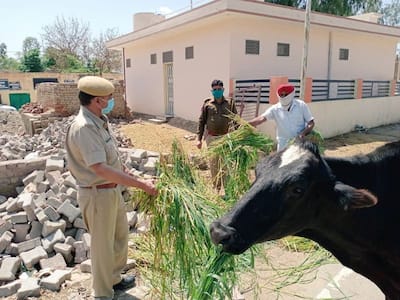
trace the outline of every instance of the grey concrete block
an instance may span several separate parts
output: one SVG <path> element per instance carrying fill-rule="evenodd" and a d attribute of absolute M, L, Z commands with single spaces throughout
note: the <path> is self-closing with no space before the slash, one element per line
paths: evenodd
<path fill-rule="evenodd" d="M 63 232 L 65 231 L 66 227 L 66 222 L 62 219 L 59 220 L 55 222 L 47 221 L 44 222 L 42 229 L 42 236 L 45 237 L 59 229 Z"/>
<path fill-rule="evenodd" d="M 38 194 L 34 194 L 33 201 L 35 208 L 42 208 L 42 209 L 46 207 L 47 206 L 46 201 L 46 193 L 42 193 Z"/>
<path fill-rule="evenodd" d="M 51 206 L 52 207 L 57 210 L 61 205 L 63 203 L 56 197 L 49 197 L 47 200 L 47 204 Z"/>
<path fill-rule="evenodd" d="M 26 240 L 33 239 L 39 237 L 41 237 L 41 234 L 43 225 L 38 221 L 35 221 L 31 222 L 31 229 L 29 233 L 26 238 Z"/>
<path fill-rule="evenodd" d="M 21 286 L 21 282 L 20 280 L 16 280 L 12 282 L 1 286 L 0 287 L 0 297 L 7 297 L 12 295 L 16 293 Z"/>
<path fill-rule="evenodd" d="M 16 244 L 17 245 L 18 253 L 22 253 L 33 249 L 41 245 L 41 239 L 38 237 L 27 241 Z"/>
<path fill-rule="evenodd" d="M 75 178 L 71 175 L 69 174 L 65 179 L 63 183 L 63 185 L 67 186 L 68 187 L 72 187 L 72 188 L 76 189 L 76 182 Z"/>
<path fill-rule="evenodd" d="M 43 248 L 49 253 L 53 251 L 53 247 L 56 243 L 65 241 L 65 237 L 63 232 L 59 229 L 57 231 L 43 238 L 42 241 Z"/>
<path fill-rule="evenodd" d="M 91 273 L 91 260 L 89 259 L 86 260 L 80 263 L 80 268 L 81 272 L 86 273 Z"/>
<path fill-rule="evenodd" d="M 12 223 L 8 221 L 3 220 L 5 219 L 0 219 L 0 235 L 4 234 L 3 233 L 12 229 Z"/>
<path fill-rule="evenodd" d="M 3 258 L 0 270 L 0 281 L 11 281 L 15 280 L 15 276 L 18 271 L 20 267 L 21 259 L 18 257 L 9 257 L 4 259 Z"/>
<path fill-rule="evenodd" d="M 47 269 L 45 268 L 56 269 L 62 269 L 66 267 L 67 265 L 65 260 L 62 254 L 61 253 L 57 253 L 57 254 L 49 258 L 44 258 L 39 261 L 39 262 L 41 269 Z"/>
<path fill-rule="evenodd" d="M 63 283 L 67 280 L 70 280 L 72 271 L 71 269 L 66 269 L 68 270 L 56 270 L 49 276 L 42 279 L 40 283 L 41 287 L 54 291 L 59 291 L 62 283 Z"/>
<path fill-rule="evenodd" d="M 16 243 L 11 242 L 7 247 L 5 251 L 4 252 L 5 254 L 9 254 L 10 255 L 15 256 L 19 255 L 18 246 L 18 244 Z"/>
<path fill-rule="evenodd" d="M 62 173 L 64 169 L 64 160 L 62 159 L 58 159 L 50 158 L 46 160 L 45 172 L 47 173 L 53 171 L 59 171 Z"/>
<path fill-rule="evenodd" d="M 80 209 L 74 206 L 69 202 L 71 201 L 66 200 L 66 201 L 62 203 L 62 204 L 57 210 L 59 213 L 65 215 L 71 223 L 81 214 Z"/>
<path fill-rule="evenodd" d="M 28 222 L 27 213 L 25 211 L 21 211 L 16 213 L 11 214 L 11 221 L 13 224 L 17 224 L 26 223 Z"/>
<path fill-rule="evenodd" d="M 73 261 L 73 257 L 72 252 L 74 249 L 74 248 L 72 245 L 64 243 L 56 243 L 54 246 L 54 250 L 56 253 L 60 253 L 68 264 L 72 262 Z"/>
<path fill-rule="evenodd" d="M 30 269 L 42 259 L 48 257 L 48 255 L 44 248 L 41 246 L 39 246 L 31 250 L 21 253 L 20 252 L 20 257 L 27 268 Z"/>
<path fill-rule="evenodd" d="M 27 223 L 23 223 L 25 224 L 14 224 L 13 227 L 15 231 L 14 242 L 18 243 L 23 242 L 26 240 L 26 237 L 30 229 L 30 225 Z"/>
<path fill-rule="evenodd" d="M 11 243 L 12 240 L 14 236 L 14 234 L 9 231 L 7 231 L 3 233 L 0 238 L 0 253 L 3 253 Z"/>
<path fill-rule="evenodd" d="M 9 213 L 14 213 L 20 210 L 20 207 L 18 205 L 18 199 L 16 198 L 11 198 L 10 200 L 5 203 L 7 203 L 6 210 Z"/>
<path fill-rule="evenodd" d="M 42 208 L 36 208 L 35 210 L 35 214 L 38 221 L 42 224 L 44 224 L 45 221 L 49 220 L 49 218 L 46 214 Z"/>
<path fill-rule="evenodd" d="M 60 185 L 63 181 L 63 177 L 62 179 L 61 172 L 58 170 L 54 170 L 56 171 L 51 171 L 46 173 L 46 177 L 49 182 L 51 186 L 55 184 L 58 185 Z"/>
<path fill-rule="evenodd" d="M 75 219 L 73 225 L 75 228 L 79 228 L 82 229 L 87 230 L 86 226 L 82 218 L 79 217 Z"/>
<path fill-rule="evenodd" d="M 17 299 L 20 300 L 26 299 L 29 297 L 40 297 L 40 287 L 38 283 L 38 279 L 31 277 L 21 280 L 21 285 L 17 292 Z"/>
<path fill-rule="evenodd" d="M 51 206 L 48 206 L 43 210 L 44 212 L 48 217 L 50 221 L 56 221 L 60 219 L 60 215 L 57 211 L 56 209 Z"/>

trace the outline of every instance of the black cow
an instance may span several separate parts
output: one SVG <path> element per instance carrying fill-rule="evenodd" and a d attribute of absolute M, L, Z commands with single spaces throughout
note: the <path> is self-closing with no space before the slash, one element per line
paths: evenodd
<path fill-rule="evenodd" d="M 302 236 L 316 241 L 339 259 L 342 264 L 349 267 L 368 278 L 378 285 L 388 299 L 400 299 L 400 141 L 389 143 L 366 155 L 360 155 L 347 158 L 337 158 L 321 157 L 316 146 L 308 141 L 298 141 L 285 149 L 266 158 L 256 166 L 256 179 L 249 190 L 240 200 L 229 213 L 212 223 L 210 229 L 212 239 L 215 244 L 222 244 L 224 251 L 235 254 L 240 254 L 254 244 L 291 235 Z"/>

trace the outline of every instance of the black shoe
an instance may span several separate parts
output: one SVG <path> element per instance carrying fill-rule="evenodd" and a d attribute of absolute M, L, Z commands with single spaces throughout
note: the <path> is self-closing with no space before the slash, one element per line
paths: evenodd
<path fill-rule="evenodd" d="M 134 286 L 135 284 L 135 276 L 131 275 L 126 275 L 128 276 L 124 276 L 120 282 L 114 285 L 113 284 L 113 289 L 121 291 L 121 290 L 125 290 Z"/>

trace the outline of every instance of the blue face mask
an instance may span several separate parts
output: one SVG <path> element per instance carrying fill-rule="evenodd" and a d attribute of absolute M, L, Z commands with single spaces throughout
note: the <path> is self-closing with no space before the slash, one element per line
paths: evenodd
<path fill-rule="evenodd" d="M 107 107 L 102 109 L 102 113 L 105 114 L 107 114 L 111 112 L 113 108 L 115 103 L 114 98 L 112 98 L 108 100 L 108 102 Z"/>
<path fill-rule="evenodd" d="M 224 90 L 223 89 L 221 90 L 212 90 L 212 94 L 216 100 L 217 99 L 218 99 L 222 97 L 223 95 Z"/>

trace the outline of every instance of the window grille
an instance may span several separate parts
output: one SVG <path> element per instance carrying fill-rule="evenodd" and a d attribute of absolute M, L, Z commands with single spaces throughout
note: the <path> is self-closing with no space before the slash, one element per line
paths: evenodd
<path fill-rule="evenodd" d="M 150 63 L 153 64 L 157 64 L 157 55 L 155 54 L 151 54 L 150 57 Z"/>
<path fill-rule="evenodd" d="M 349 49 L 341 48 L 339 50 L 339 60 L 348 60 L 349 58 Z"/>
<path fill-rule="evenodd" d="M 173 51 L 166 51 L 168 52 L 163 52 L 163 63 L 169 63 L 173 62 Z"/>
<path fill-rule="evenodd" d="M 290 44 L 286 43 L 277 43 L 277 56 L 290 56 Z"/>
<path fill-rule="evenodd" d="M 246 40 L 245 47 L 245 53 L 248 54 L 252 54 L 259 55 L 260 45 L 260 44 L 259 40 Z"/>
<path fill-rule="evenodd" d="M 188 59 L 193 59 L 194 57 L 194 47 L 192 46 L 190 47 L 186 47 L 185 50 L 185 58 Z"/>

